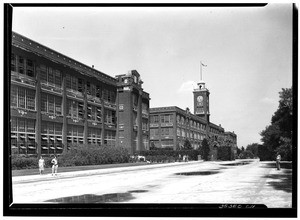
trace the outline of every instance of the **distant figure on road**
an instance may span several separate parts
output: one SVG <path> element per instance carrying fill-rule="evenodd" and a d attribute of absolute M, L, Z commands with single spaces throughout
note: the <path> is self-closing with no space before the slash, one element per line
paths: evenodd
<path fill-rule="evenodd" d="M 52 167 L 52 175 L 55 175 L 53 174 L 57 175 L 58 163 L 56 156 L 55 155 L 51 162 L 53 164 Z"/>
<path fill-rule="evenodd" d="M 42 175 L 44 171 L 45 162 L 43 158 L 42 159 L 42 155 L 39 160 L 39 171 L 40 175 Z"/>
<path fill-rule="evenodd" d="M 279 153 L 276 158 L 276 164 L 277 170 L 280 170 L 280 166 L 281 156 Z"/>

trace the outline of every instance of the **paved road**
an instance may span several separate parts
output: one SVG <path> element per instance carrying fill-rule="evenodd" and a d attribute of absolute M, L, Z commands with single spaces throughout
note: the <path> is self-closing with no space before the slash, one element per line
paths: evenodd
<path fill-rule="evenodd" d="M 143 203 L 215 203 L 264 204 L 271 208 L 287 208 L 292 207 L 292 190 L 291 169 L 286 169 L 276 170 L 273 163 L 264 163 L 254 159 L 250 163 L 242 165 L 232 165 L 240 161 L 230 162 L 196 162 L 163 164 L 135 167 L 116 168 L 62 173 L 57 176 L 52 176 L 49 174 L 41 176 L 37 175 L 13 177 L 13 203 L 43 203 L 47 202 L 54 203 L 68 203 L 79 202 L 83 203 L 108 202 Z"/>

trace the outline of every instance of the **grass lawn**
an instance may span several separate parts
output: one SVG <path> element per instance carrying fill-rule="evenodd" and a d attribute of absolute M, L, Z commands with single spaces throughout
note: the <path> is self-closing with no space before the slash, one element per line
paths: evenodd
<path fill-rule="evenodd" d="M 58 167 L 58 173 L 68 172 L 77 171 L 89 170 L 102 169 L 119 167 L 123 167 L 138 166 L 147 165 L 147 163 L 145 162 L 138 162 L 136 163 L 130 163 L 114 164 L 94 165 L 87 166 L 83 166 L 63 167 Z M 39 174 L 39 172 L 38 168 L 34 169 L 30 169 L 16 170 L 12 170 L 12 176 L 18 176 L 35 175 Z M 44 174 L 49 174 L 53 171 L 51 171 L 51 167 L 46 167 L 44 171 Z"/>

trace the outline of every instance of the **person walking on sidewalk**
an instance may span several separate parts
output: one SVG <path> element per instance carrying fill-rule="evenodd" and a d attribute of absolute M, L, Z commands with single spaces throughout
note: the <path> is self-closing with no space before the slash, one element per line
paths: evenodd
<path fill-rule="evenodd" d="M 280 170 L 280 166 L 281 156 L 279 153 L 276 158 L 276 164 L 277 170 Z"/>
<path fill-rule="evenodd" d="M 40 175 L 42 175 L 44 171 L 45 162 L 43 158 L 42 159 L 42 155 L 39 160 L 39 171 Z"/>
<path fill-rule="evenodd" d="M 58 163 L 58 161 L 55 155 L 51 162 L 52 164 L 52 175 L 57 175 Z"/>

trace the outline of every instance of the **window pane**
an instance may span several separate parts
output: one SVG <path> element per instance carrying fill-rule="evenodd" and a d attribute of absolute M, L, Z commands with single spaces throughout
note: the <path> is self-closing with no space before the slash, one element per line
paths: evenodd
<path fill-rule="evenodd" d="M 47 112 L 47 95 L 44 93 L 42 93 L 41 96 L 41 111 Z"/>
<path fill-rule="evenodd" d="M 17 131 L 17 118 L 11 118 L 11 131 Z"/>
<path fill-rule="evenodd" d="M 50 122 L 47 123 L 49 134 L 54 134 L 54 123 Z"/>
<path fill-rule="evenodd" d="M 40 68 L 40 78 L 41 82 L 47 82 L 47 70 L 45 65 L 41 65 Z"/>
<path fill-rule="evenodd" d="M 11 88 L 11 96 L 10 105 L 13 107 L 17 107 L 17 94 L 18 90 L 17 92 L 17 87 L 13 86 Z"/>
<path fill-rule="evenodd" d="M 48 95 L 48 112 L 50 113 L 54 113 L 54 96 L 50 95 Z"/>
<path fill-rule="evenodd" d="M 21 132 L 25 132 L 25 120 L 23 119 L 18 119 L 18 131 Z"/>
<path fill-rule="evenodd" d="M 25 89 L 20 87 L 18 89 L 18 106 L 21 108 L 25 108 Z"/>
<path fill-rule="evenodd" d="M 66 76 L 66 87 L 67 89 L 71 89 L 71 77 L 68 73 Z"/>
<path fill-rule="evenodd" d="M 34 77 L 34 74 L 33 61 L 29 59 L 27 59 L 27 63 L 26 68 L 27 70 L 26 71 L 27 73 L 26 74 L 31 77 Z"/>
<path fill-rule="evenodd" d="M 62 113 L 62 98 L 60 97 L 55 97 L 55 112 L 57 115 L 61 115 Z"/>
<path fill-rule="evenodd" d="M 61 135 L 62 133 L 62 124 L 56 123 L 55 124 L 55 134 L 57 135 Z"/>
<path fill-rule="evenodd" d="M 16 71 L 16 55 L 12 53 L 11 56 L 11 71 Z"/>
<path fill-rule="evenodd" d="M 27 122 L 27 132 L 35 133 L 35 120 L 32 120 L 28 119 Z"/>
<path fill-rule="evenodd" d="M 48 83 L 54 84 L 54 73 L 52 68 L 50 67 L 49 66 L 48 73 Z"/>
<path fill-rule="evenodd" d="M 61 87 L 62 79 L 61 78 L 61 74 L 59 70 L 55 70 L 55 85 L 59 87 Z"/>
<path fill-rule="evenodd" d="M 26 99 L 27 109 L 35 110 L 35 91 L 31 90 L 27 90 Z"/>

